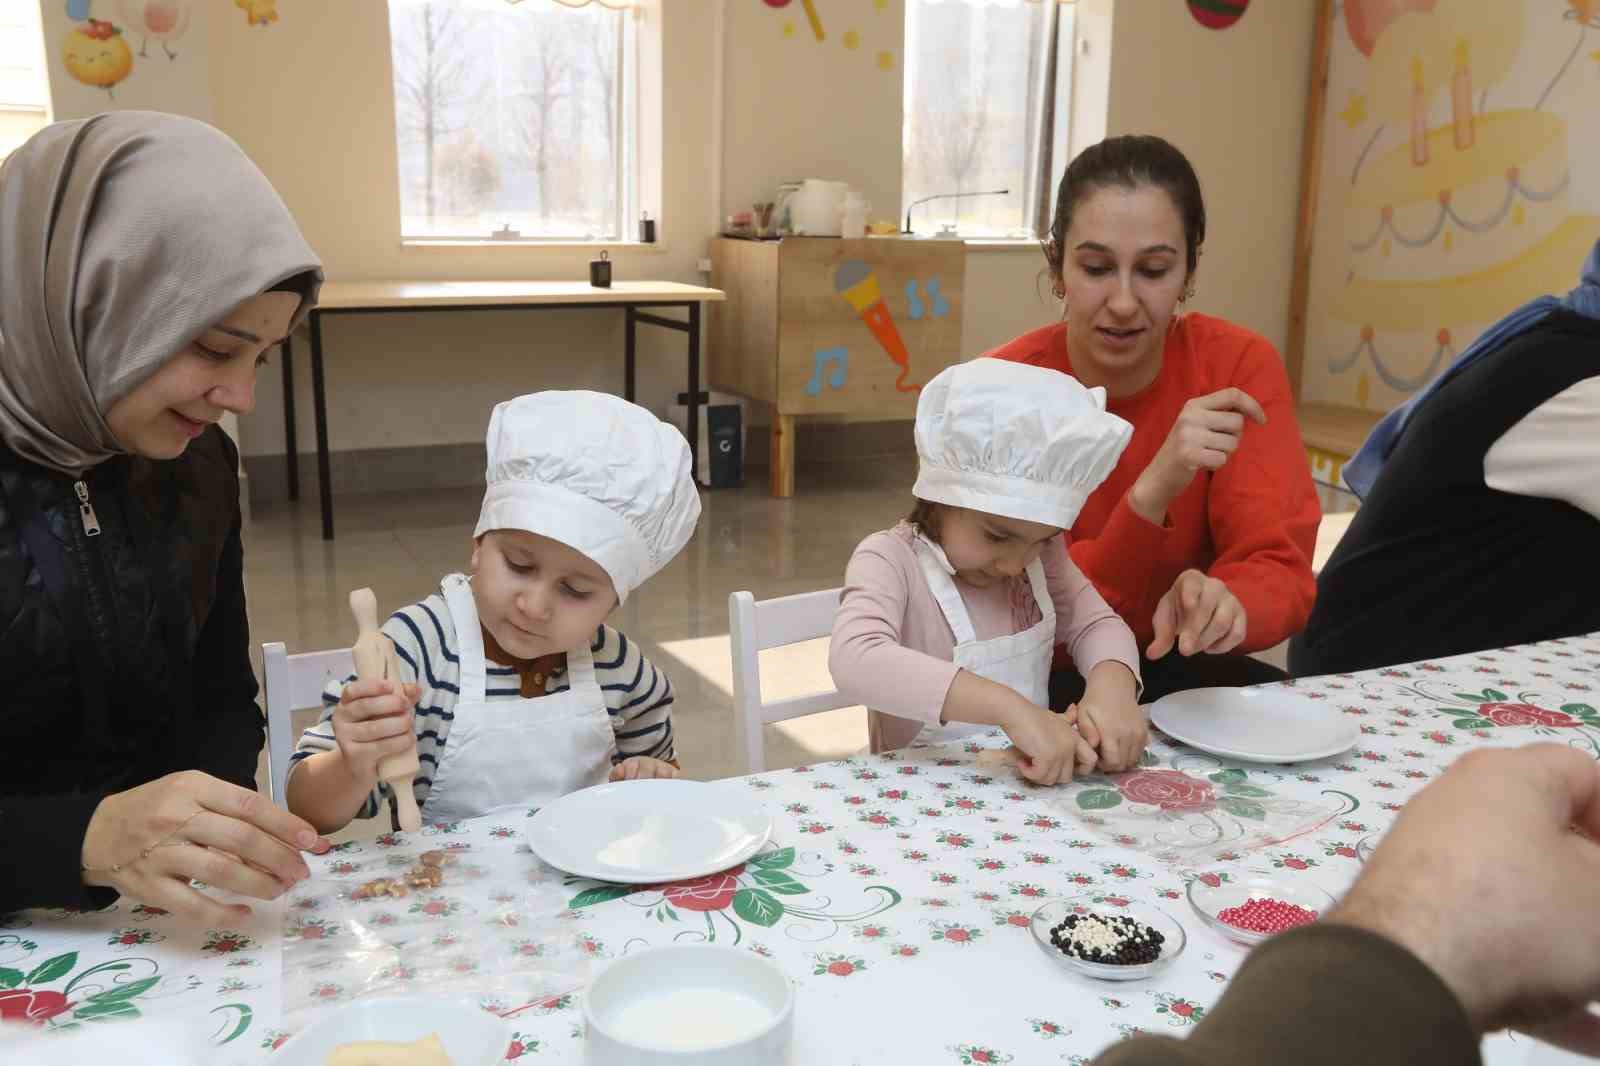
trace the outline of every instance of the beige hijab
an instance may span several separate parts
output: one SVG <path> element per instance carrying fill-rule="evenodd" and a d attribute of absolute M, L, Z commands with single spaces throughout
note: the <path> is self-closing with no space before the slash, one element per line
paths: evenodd
<path fill-rule="evenodd" d="M 123 451 L 107 427 L 104 413 L 241 302 L 270 289 L 291 288 L 303 295 L 296 323 L 313 307 L 322 278 L 320 265 L 276 191 L 238 146 L 218 130 L 193 119 L 153 112 L 123 111 L 51 125 L 30 139 L 0 166 L 0 440 L 27 460 L 74 476 Z"/>

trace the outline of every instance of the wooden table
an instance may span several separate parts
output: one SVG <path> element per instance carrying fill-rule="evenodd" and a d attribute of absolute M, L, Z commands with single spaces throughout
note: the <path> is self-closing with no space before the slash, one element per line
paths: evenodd
<path fill-rule="evenodd" d="M 975 764 L 975 751 L 1004 743 L 1000 735 L 723 781 L 730 810 L 764 809 L 775 818 L 774 842 L 745 864 L 700 879 L 650 886 L 605 885 L 566 876 L 539 863 L 525 848 L 526 810 L 342 844 L 329 855 L 307 858 L 314 877 L 237 929 L 210 929 L 124 901 L 95 915 L 36 910 L 0 918 L 0 1013 L 55 1030 L 100 1014 L 178 1018 L 218 1045 L 208 1060 L 225 1066 L 271 1064 L 271 1048 L 320 1010 L 373 994 L 414 993 L 474 1004 L 504 1017 L 509 1059 L 574 1063 L 583 1057 L 580 987 L 607 960 L 673 941 L 727 944 L 769 955 L 799 986 L 795 1062 L 1078 1064 L 1136 1029 L 1180 1035 L 1211 1009 L 1246 952 L 1205 927 L 1184 900 L 1188 881 L 1265 871 L 1343 894 L 1361 869 L 1361 842 L 1378 840 L 1410 797 L 1466 751 L 1553 740 L 1599 754 L 1600 634 L 1287 684 L 1360 723 L 1358 747 L 1337 757 L 1288 767 L 1236 764 L 1196 753 L 1156 734 L 1141 771 L 1041 790 Z M 1188 947 L 1172 968 L 1147 981 L 1111 986 L 1062 973 L 1034 944 L 1027 917 L 1044 902 L 1073 895 L 1159 906 L 1187 929 Z M 460 853 L 447 886 L 400 900 L 350 900 L 352 886 L 407 865 L 418 851 L 441 848 Z M 1499 1036 L 1485 1046 L 1491 1066 L 1553 1065 L 1561 1057 Z"/>
<path fill-rule="evenodd" d="M 700 328 L 702 304 L 725 300 L 724 293 L 716 289 L 665 281 L 618 281 L 608 288 L 597 288 L 583 282 L 555 281 L 374 281 L 366 282 L 328 282 L 322 287 L 319 302 L 306 319 L 311 349 L 311 367 L 323 540 L 333 540 L 333 518 L 321 326 L 324 316 L 402 312 L 622 308 L 626 316 L 624 398 L 635 399 L 636 325 L 642 323 L 685 332 L 687 339 L 687 433 L 692 455 L 697 458 L 699 407 L 705 398 L 700 386 Z M 291 340 L 284 339 L 282 366 L 289 499 L 299 497 Z M 685 308 L 688 319 L 680 320 L 640 310 L 644 308 Z"/>

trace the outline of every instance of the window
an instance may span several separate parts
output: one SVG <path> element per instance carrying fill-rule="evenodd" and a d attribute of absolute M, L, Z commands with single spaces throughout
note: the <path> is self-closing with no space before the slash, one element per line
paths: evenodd
<path fill-rule="evenodd" d="M 50 121 L 48 81 L 45 67 L 40 22 L 40 6 L 30 0 L 0 0 L 0 161 Z"/>
<path fill-rule="evenodd" d="M 622 240 L 625 221 L 636 215 L 636 36 L 633 12 L 616 3 L 579 6 L 545 0 L 389 0 L 403 238 L 412 240 L 511 237 L 523 240 Z"/>
<path fill-rule="evenodd" d="M 1054 0 L 906 0 L 903 197 L 916 232 L 934 233 L 951 224 L 964 236 L 1031 237 L 1048 227 L 1051 191 L 1065 164 L 1073 27 L 1073 6 Z M 911 206 L 926 197 L 941 197 L 921 206 Z"/>

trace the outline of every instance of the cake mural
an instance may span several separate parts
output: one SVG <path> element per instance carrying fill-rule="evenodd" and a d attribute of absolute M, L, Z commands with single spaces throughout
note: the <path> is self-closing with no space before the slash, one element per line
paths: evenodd
<path fill-rule="evenodd" d="M 1600 232 L 1600 163 L 1593 146 L 1592 106 L 1600 88 L 1600 0 L 1343 0 L 1335 24 L 1323 154 L 1303 399 L 1385 412 L 1427 383 L 1487 324 L 1539 293 L 1563 293 L 1574 283 L 1581 261 Z"/>

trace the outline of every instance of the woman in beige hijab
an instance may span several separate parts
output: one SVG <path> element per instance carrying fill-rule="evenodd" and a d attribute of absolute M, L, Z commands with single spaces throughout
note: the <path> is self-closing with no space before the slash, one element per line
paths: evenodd
<path fill-rule="evenodd" d="M 272 899 L 307 873 L 300 851 L 327 847 L 308 824 L 274 807 L 252 787 L 264 730 L 247 648 L 236 448 L 216 424 L 226 414 L 250 411 L 258 362 L 316 302 L 321 266 L 268 181 L 232 141 L 203 122 L 157 113 L 120 112 L 48 126 L 0 165 L 0 759 L 0 822 L 7 828 L 9 877 L 0 886 L 0 914 L 31 906 L 104 907 L 119 894 L 216 923 L 238 911 L 189 886 L 192 879 L 258 899 Z"/>

